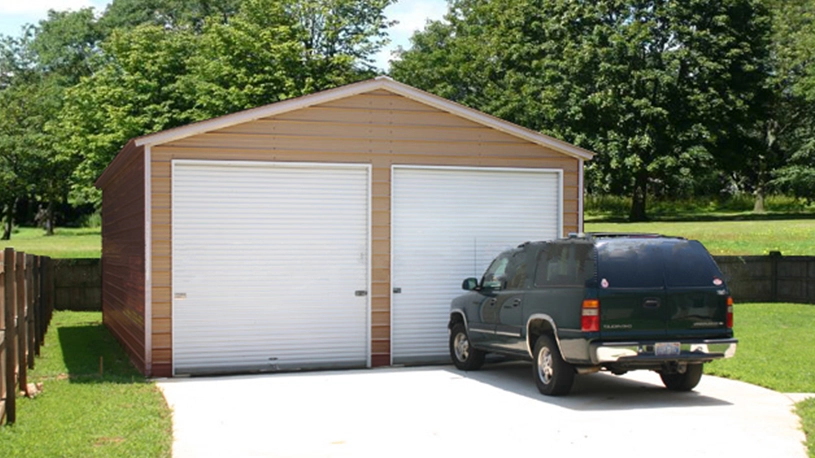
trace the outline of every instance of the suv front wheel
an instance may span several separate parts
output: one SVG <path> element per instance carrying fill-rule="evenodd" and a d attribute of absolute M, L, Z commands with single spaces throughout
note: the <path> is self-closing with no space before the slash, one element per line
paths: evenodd
<path fill-rule="evenodd" d="M 449 349 L 451 358 L 454 364 L 458 369 L 466 371 L 477 370 L 483 365 L 486 353 L 473 347 L 470 342 L 465 328 L 463 324 L 457 323 L 452 328 L 449 343 Z"/>
<path fill-rule="evenodd" d="M 537 340 L 534 348 L 533 361 L 533 376 L 540 392 L 545 395 L 556 396 L 568 394 L 573 383 L 575 373 L 574 369 L 571 365 L 564 361 L 556 344 L 551 336 L 547 335 L 542 335 Z"/>

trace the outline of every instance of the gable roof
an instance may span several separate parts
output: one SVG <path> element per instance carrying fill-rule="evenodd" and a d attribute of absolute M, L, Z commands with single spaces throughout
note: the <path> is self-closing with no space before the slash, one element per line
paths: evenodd
<path fill-rule="evenodd" d="M 356 83 L 239 112 L 135 138 L 135 146 L 152 146 L 166 143 L 202 133 L 268 117 L 380 89 L 388 91 L 466 119 L 549 148 L 573 157 L 583 159 L 591 159 L 594 153 L 565 142 L 514 124 L 399 82 L 385 76 Z"/>
<path fill-rule="evenodd" d="M 261 119 L 377 90 L 385 90 L 454 115 L 551 149 L 578 159 L 591 160 L 595 153 L 561 140 L 534 131 L 402 83 L 385 76 L 380 76 L 373 79 L 363 81 L 234 113 L 138 137 L 131 139 L 122 151 L 147 146 L 156 146 L 207 132 Z M 108 173 L 121 154 L 120 153 L 97 180 L 96 185 L 100 187 Z"/>

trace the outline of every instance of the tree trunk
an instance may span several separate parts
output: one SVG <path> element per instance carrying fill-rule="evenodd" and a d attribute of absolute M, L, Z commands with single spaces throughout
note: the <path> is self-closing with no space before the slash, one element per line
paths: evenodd
<path fill-rule="evenodd" d="M 8 202 L 6 206 L 6 212 L 3 227 L 3 234 L 1 240 L 10 240 L 12 232 L 13 226 L 13 216 L 16 202 Z"/>
<path fill-rule="evenodd" d="M 53 203 L 49 201 L 46 211 L 45 225 L 46 235 L 49 236 L 54 236 L 54 218 Z"/>
<path fill-rule="evenodd" d="M 646 203 L 647 189 L 647 172 L 641 171 L 636 174 L 634 190 L 632 197 L 632 204 L 629 216 L 629 221 L 634 222 L 638 222 L 647 221 Z"/>
<path fill-rule="evenodd" d="M 756 213 L 766 213 L 765 204 L 765 197 L 764 190 L 763 186 L 759 186 L 755 192 L 755 202 L 753 212 Z"/>

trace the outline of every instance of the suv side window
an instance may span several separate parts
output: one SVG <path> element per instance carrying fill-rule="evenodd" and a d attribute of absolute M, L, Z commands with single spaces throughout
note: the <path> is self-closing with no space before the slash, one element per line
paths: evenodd
<path fill-rule="evenodd" d="M 500 289 L 507 278 L 507 268 L 509 264 L 510 257 L 510 253 L 503 253 L 492 262 L 482 278 L 481 287 L 491 289 Z"/>
<path fill-rule="evenodd" d="M 591 245 L 568 243 L 570 244 L 551 244 L 538 255 L 535 287 L 560 286 L 584 286 L 585 282 L 594 276 L 594 268 L 593 249 Z"/>
<path fill-rule="evenodd" d="M 512 276 L 508 278 L 507 289 L 522 289 L 526 287 L 528 272 L 526 259 L 527 255 L 526 251 L 520 250 L 513 254 L 510 260 L 508 271 Z"/>

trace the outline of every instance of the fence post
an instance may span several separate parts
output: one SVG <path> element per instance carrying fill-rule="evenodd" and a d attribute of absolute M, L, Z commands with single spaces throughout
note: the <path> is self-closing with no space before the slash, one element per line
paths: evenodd
<path fill-rule="evenodd" d="M 778 272 L 778 263 L 783 254 L 779 251 L 771 251 L 769 255 L 771 262 L 771 302 L 778 302 L 778 285 L 779 281 Z"/>
<path fill-rule="evenodd" d="M 5 313 L 5 281 L 6 275 L 5 271 L 4 252 L 0 250 L 0 337 L 0 365 L 0 425 L 6 417 L 6 404 L 5 400 L 6 394 L 6 377 L 7 343 Z"/>
<path fill-rule="evenodd" d="M 53 304 L 53 266 L 52 259 L 48 257 L 43 257 L 41 262 L 42 276 L 41 281 L 42 285 L 41 292 L 41 309 L 42 313 L 41 324 L 41 344 L 45 344 L 45 336 L 52 316 Z"/>
<path fill-rule="evenodd" d="M 15 279 L 14 272 L 15 262 L 14 249 L 5 247 L 4 254 L 5 288 L 4 300 L 5 304 L 5 315 L 6 371 L 6 423 L 9 424 L 16 422 L 16 393 L 15 364 L 17 355 L 16 342 L 16 335 L 15 314 L 16 310 L 15 299 Z"/>
<path fill-rule="evenodd" d="M 42 344 L 42 292 L 42 257 L 38 256 L 35 256 L 34 261 L 34 270 L 35 274 L 34 278 L 35 292 L 34 305 L 35 313 L 34 317 L 35 348 L 36 356 L 40 356 L 40 348 Z"/>
<path fill-rule="evenodd" d="M 17 285 L 16 287 L 17 299 L 17 318 L 16 322 L 17 326 L 17 339 L 18 357 L 17 361 L 18 381 L 20 389 L 26 389 L 27 385 L 27 348 L 26 305 L 27 291 L 25 279 L 25 254 L 21 252 L 16 253 L 15 273 Z"/>
<path fill-rule="evenodd" d="M 36 314 L 35 299 L 35 295 L 36 285 L 35 281 L 34 256 L 30 254 L 26 254 L 25 259 L 26 283 L 27 287 L 26 290 L 27 294 L 26 299 L 26 319 L 25 323 L 26 327 L 27 347 L 27 361 L 28 369 L 34 369 L 35 359 L 36 339 L 34 318 Z"/>

